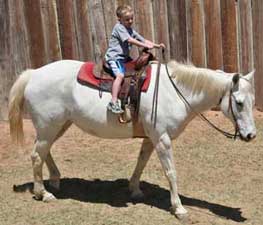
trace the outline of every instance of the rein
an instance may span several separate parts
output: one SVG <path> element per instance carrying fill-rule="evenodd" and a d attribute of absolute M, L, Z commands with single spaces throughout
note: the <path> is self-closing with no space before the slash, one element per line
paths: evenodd
<path fill-rule="evenodd" d="M 159 82 L 160 74 L 161 62 L 159 58 L 158 63 L 156 75 L 155 86 L 154 90 L 152 106 L 151 121 L 155 122 L 154 123 L 154 128 L 156 127 L 157 113 L 158 98 L 159 88 Z M 162 49 L 162 54 L 164 59 L 164 49 Z"/>
<path fill-rule="evenodd" d="M 239 128 L 237 122 L 236 116 L 234 114 L 232 104 L 232 95 L 233 91 L 231 87 L 229 99 L 229 109 L 230 109 L 235 122 L 235 134 L 232 134 L 223 130 L 218 127 L 205 117 L 202 113 L 196 112 L 178 88 L 175 84 L 170 75 L 168 69 L 167 64 L 165 64 L 166 71 L 169 78 L 174 88 L 181 99 L 196 115 L 204 121 L 208 123 L 208 125 L 209 125 L 220 133 L 227 137 L 235 140 L 238 136 L 240 136 L 239 132 Z"/>

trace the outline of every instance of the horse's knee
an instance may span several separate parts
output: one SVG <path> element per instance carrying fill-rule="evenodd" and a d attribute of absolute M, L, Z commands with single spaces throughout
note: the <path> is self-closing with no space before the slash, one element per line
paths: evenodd
<path fill-rule="evenodd" d="M 46 141 L 36 141 L 33 151 L 31 154 L 31 159 L 35 161 L 36 160 L 40 158 L 41 160 L 45 160 L 49 152 L 50 148 L 50 144 Z"/>
<path fill-rule="evenodd" d="M 40 164 L 42 160 L 41 159 L 38 153 L 34 151 L 31 153 L 31 158 L 33 165 L 38 164 Z"/>
<path fill-rule="evenodd" d="M 171 144 L 172 144 L 171 140 L 168 134 L 164 133 L 166 134 L 164 134 L 160 137 L 158 142 L 156 146 L 156 150 L 159 152 L 163 152 L 161 151 L 169 149 L 171 148 Z"/>

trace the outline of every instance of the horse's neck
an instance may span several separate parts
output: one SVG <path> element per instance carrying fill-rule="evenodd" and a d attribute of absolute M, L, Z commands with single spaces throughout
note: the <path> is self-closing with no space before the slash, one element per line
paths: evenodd
<path fill-rule="evenodd" d="M 193 86 L 190 85 L 188 86 L 181 82 L 176 82 L 178 86 L 178 89 L 181 90 L 183 95 L 186 99 L 194 111 L 199 112 L 206 111 L 219 104 L 221 99 L 225 93 L 226 89 L 226 88 L 229 84 L 229 80 L 226 76 L 222 75 L 220 75 L 221 77 L 216 78 L 215 83 L 218 79 L 218 86 L 220 82 L 220 84 L 221 88 L 216 87 L 216 85 L 210 86 L 208 86 L 204 88 L 199 88 L 199 90 L 197 90 L 193 91 Z"/>

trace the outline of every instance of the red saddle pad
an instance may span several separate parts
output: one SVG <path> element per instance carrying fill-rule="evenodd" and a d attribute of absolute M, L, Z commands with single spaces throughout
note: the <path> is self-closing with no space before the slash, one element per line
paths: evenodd
<path fill-rule="evenodd" d="M 109 80 L 104 79 L 102 80 L 98 78 L 94 75 L 93 71 L 95 64 L 94 62 L 85 62 L 81 67 L 79 71 L 77 76 L 77 80 L 82 84 L 86 85 L 91 86 L 98 89 L 101 87 L 101 82 L 111 82 L 113 81 L 109 79 Z M 146 92 L 149 86 L 150 81 L 151 77 L 151 67 L 149 64 L 146 69 L 146 78 L 143 83 L 141 91 Z"/>

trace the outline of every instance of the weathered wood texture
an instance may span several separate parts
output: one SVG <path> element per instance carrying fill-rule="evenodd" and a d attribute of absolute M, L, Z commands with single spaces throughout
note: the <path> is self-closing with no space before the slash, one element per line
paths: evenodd
<path fill-rule="evenodd" d="M 35 68 L 60 59 L 75 59 L 85 61 L 91 60 L 99 62 L 106 51 L 112 28 L 117 21 L 115 10 L 119 4 L 130 4 L 134 9 L 134 28 L 146 38 L 158 42 L 164 42 L 167 47 L 167 59 L 175 59 L 179 61 L 191 61 L 198 66 L 208 67 L 214 69 L 223 69 L 229 72 L 247 72 L 255 68 L 256 72 L 255 82 L 256 98 L 256 104 L 258 108 L 263 110 L 263 91 L 261 87 L 263 83 L 263 0 L 244 0 L 240 1 L 230 0 L 106 0 L 0 0 L 0 101 L 0 119 L 6 118 L 7 105 L 9 89 L 19 73 L 29 67 Z M 138 55 L 138 50 L 134 47 L 133 56 Z"/>
<path fill-rule="evenodd" d="M 234 1 L 225 0 L 221 0 L 221 15 L 222 31 L 222 35 L 223 57 L 223 67 L 224 71 L 229 72 L 238 71 L 238 52 L 237 35 L 236 8 L 236 2 Z"/>
<path fill-rule="evenodd" d="M 10 20 L 9 13 L 9 7 L 7 2 L 3 0 L 0 4 L 0 26 L 2 30 L 2 32 L 0 32 L 0 47 L 1 51 L 0 64 L 1 79 L 0 80 L 0 103 L 2 103 L 6 102 L 7 98 L 6 88 L 6 84 L 9 79 L 13 79 L 10 77 L 5 76 L 10 74 L 10 70 L 9 72 L 10 65 L 10 63 L 9 59 L 11 55 L 11 49 L 9 35 Z M 4 117 L 6 113 L 6 105 L 4 104 L 0 104 L 0 117 Z"/>
<path fill-rule="evenodd" d="M 181 61 L 185 60 L 187 57 L 187 42 L 186 21 L 186 5 L 184 0 L 176 0 L 172 1 L 167 1 L 168 21 L 169 34 L 170 46 L 170 54 L 171 58 Z"/>
<path fill-rule="evenodd" d="M 246 73 L 252 70 L 253 68 L 253 35 L 252 18 L 251 1 L 245 0 L 238 2 L 239 10 L 239 16 L 238 20 L 239 24 L 239 29 L 240 45 L 239 43 L 240 48 L 239 55 L 240 60 L 239 61 L 240 68 L 239 69 L 240 71 Z M 263 11 L 261 11 L 261 16 L 263 16 Z"/>
<path fill-rule="evenodd" d="M 262 89 L 263 83 L 263 1 L 261 0 L 253 0 L 251 3 L 253 8 L 252 12 L 253 16 L 253 40 L 254 60 L 254 66 L 256 70 L 255 82 L 256 100 L 256 105 L 261 111 L 263 108 L 263 87 Z"/>
<path fill-rule="evenodd" d="M 204 23 L 205 24 L 204 18 L 204 14 L 203 1 L 201 0 L 188 0 L 186 1 L 187 5 L 186 7 L 187 13 L 186 12 L 187 18 L 187 28 L 188 50 L 188 56 L 189 60 L 193 62 L 196 66 L 205 67 L 206 65 L 206 39 Z"/>
<path fill-rule="evenodd" d="M 205 28 L 207 36 L 206 37 L 206 45 L 207 61 L 207 65 L 209 68 L 216 69 L 220 68 L 223 69 L 223 59 L 222 38 L 221 22 L 220 5 L 220 0 L 215 0 L 211 1 L 209 0 L 205 0 L 204 2 L 205 18 Z"/>

